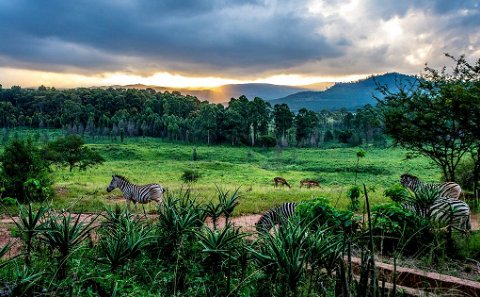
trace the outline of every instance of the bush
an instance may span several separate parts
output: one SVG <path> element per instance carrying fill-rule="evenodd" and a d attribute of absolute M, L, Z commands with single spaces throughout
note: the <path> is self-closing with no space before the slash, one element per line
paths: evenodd
<path fill-rule="evenodd" d="M 275 147 L 277 142 L 276 141 L 275 137 L 267 135 L 263 135 L 257 138 L 257 144 L 258 146 L 267 147 Z"/>
<path fill-rule="evenodd" d="M 463 190 L 473 190 L 474 178 L 474 163 L 472 159 L 467 159 L 462 162 L 457 166 L 455 174 L 456 174 L 456 181 L 459 183 Z"/>
<path fill-rule="evenodd" d="M 410 196 L 409 193 L 402 185 L 397 184 L 393 186 L 387 189 L 386 189 L 384 193 L 385 197 L 389 198 L 393 201 L 398 202 L 403 201 L 408 197 Z"/>
<path fill-rule="evenodd" d="M 15 139 L 5 147 L 4 153 L 0 158 L 2 170 L 1 171 L 5 189 L 4 195 L 15 198 L 21 202 L 28 200 L 34 200 L 41 201 L 46 199 L 51 196 L 53 192 L 51 188 L 52 182 L 48 169 L 48 165 L 40 155 L 39 151 L 34 145 L 29 137 L 26 141 L 18 139 Z M 34 193 L 31 192 L 33 187 Z"/>
<path fill-rule="evenodd" d="M 391 203 L 387 203 L 376 206 L 372 208 L 372 229 L 374 236 L 378 238 L 376 242 L 382 251 L 387 252 L 397 251 L 402 248 L 404 254 L 411 254 L 416 253 L 425 248 L 433 241 L 433 236 L 427 220 L 418 216 L 414 213 L 404 209 L 397 204 Z"/>
<path fill-rule="evenodd" d="M 181 177 L 182 180 L 187 183 L 194 182 L 195 182 L 200 178 L 200 174 L 198 171 L 189 169 L 185 169 Z"/>
<path fill-rule="evenodd" d="M 4 205 L 5 206 L 12 206 L 17 204 L 17 199 L 9 197 L 3 197 L 5 198 L 0 198 L 0 204 Z"/>
<path fill-rule="evenodd" d="M 342 210 L 337 210 L 329 204 L 329 201 L 325 198 L 317 198 L 302 203 L 298 205 L 296 213 L 297 213 L 301 220 L 310 224 L 310 228 L 315 230 L 322 226 L 326 225 L 332 228 L 333 231 L 348 234 L 357 230 L 360 226 L 358 217 L 354 215 L 354 211 Z"/>

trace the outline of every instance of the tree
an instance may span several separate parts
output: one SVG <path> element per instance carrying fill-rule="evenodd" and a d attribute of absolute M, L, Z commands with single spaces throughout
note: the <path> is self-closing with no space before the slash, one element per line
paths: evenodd
<path fill-rule="evenodd" d="M 29 137 L 26 141 L 15 138 L 5 148 L 4 153 L 0 156 L 1 168 L 1 179 L 4 183 L 5 191 L 3 194 L 7 197 L 13 197 L 20 201 L 35 200 L 43 200 L 49 197 L 53 192 L 51 188 L 52 181 L 48 172 L 48 165 L 40 155 L 39 150 L 34 146 L 33 142 Z M 35 185 L 37 195 L 30 195 L 28 189 L 31 184 Z"/>
<path fill-rule="evenodd" d="M 318 124 L 318 119 L 316 115 L 313 111 L 303 108 L 299 110 L 299 111 L 295 118 L 296 134 L 296 139 L 299 144 L 304 143 L 307 138 L 311 136 L 315 128 Z"/>
<path fill-rule="evenodd" d="M 406 148 L 427 156 L 440 167 L 446 180 L 455 181 L 455 169 L 466 153 L 471 152 L 479 167 L 480 130 L 480 60 L 473 66 L 466 62 L 463 56 L 457 59 L 448 55 L 457 63 L 452 72 L 448 73 L 445 66 L 441 71 L 426 67 L 425 74 L 415 83 L 409 86 L 404 86 L 396 93 L 389 92 L 386 87 L 380 87 L 381 92 L 386 96 L 380 102 L 385 124 L 385 132 L 393 137 L 395 142 Z"/>
<path fill-rule="evenodd" d="M 277 104 L 274 106 L 274 110 L 273 114 L 275 125 L 275 130 L 277 137 L 280 136 L 285 139 L 287 130 L 291 128 L 293 124 L 293 121 L 294 115 L 290 110 L 289 106 L 287 104 L 283 103 L 284 104 Z"/>
<path fill-rule="evenodd" d="M 71 172 L 76 166 L 81 170 L 85 170 L 90 167 L 103 163 L 104 159 L 96 152 L 85 146 L 82 138 L 77 135 L 68 135 L 67 137 L 58 139 L 52 142 L 48 143 L 44 150 L 46 160 L 64 166 L 68 165 Z"/>

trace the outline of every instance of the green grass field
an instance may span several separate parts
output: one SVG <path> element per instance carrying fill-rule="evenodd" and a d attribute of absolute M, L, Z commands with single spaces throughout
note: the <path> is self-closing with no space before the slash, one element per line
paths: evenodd
<path fill-rule="evenodd" d="M 122 174 L 135 183 L 142 184 L 155 182 L 167 187 L 169 192 L 174 193 L 188 187 L 199 201 L 208 201 L 216 198 L 216 185 L 230 191 L 240 186 L 241 202 L 236 211 L 237 215 L 244 213 L 257 213 L 283 202 L 298 201 L 321 196 L 326 197 L 339 207 L 345 207 L 348 203 L 346 192 L 354 184 L 356 163 L 356 152 L 361 148 L 340 148 L 326 149 L 298 148 L 272 149 L 241 147 L 215 146 L 196 146 L 198 161 L 192 161 L 193 145 L 169 143 L 155 138 L 127 138 L 124 143 L 111 143 L 107 138 L 94 141 L 86 140 L 88 145 L 100 153 L 107 160 L 103 165 L 81 172 L 76 170 L 70 174 L 67 168 L 54 168 L 54 173 L 56 196 L 53 200 L 53 206 L 57 208 L 66 208 L 76 211 L 98 211 L 111 204 L 124 202 L 117 198 L 122 195 L 118 189 L 111 193 L 105 192 L 113 174 Z M 357 184 L 366 183 L 373 204 L 388 200 L 382 196 L 384 189 L 398 182 L 400 174 L 407 172 L 417 175 L 426 181 L 435 181 L 440 179 L 440 171 L 430 163 L 428 159 L 421 157 L 405 160 L 406 151 L 398 148 L 385 149 L 369 148 L 365 157 L 359 161 Z M 189 184 L 182 183 L 181 176 L 186 169 L 195 169 L 202 175 L 197 182 Z M 299 187 L 299 181 L 306 178 L 319 180 L 323 188 L 306 189 Z M 283 176 L 293 187 L 274 189 L 272 180 L 274 176 Z M 50 139 L 61 133 L 58 131 L 49 131 Z M 33 131 L 20 131 L 19 137 L 23 137 Z M 154 211 L 155 205 L 147 205 L 147 210 Z"/>

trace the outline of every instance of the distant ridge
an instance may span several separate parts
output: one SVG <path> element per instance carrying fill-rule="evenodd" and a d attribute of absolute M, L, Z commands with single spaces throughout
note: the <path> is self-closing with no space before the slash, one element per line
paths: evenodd
<path fill-rule="evenodd" d="M 229 84 L 211 88 L 201 88 L 197 89 L 193 88 L 176 88 L 157 86 L 138 84 L 103 86 L 99 88 L 111 88 L 140 89 L 145 89 L 150 88 L 158 92 L 173 91 L 177 91 L 185 95 L 191 95 L 196 97 L 201 100 L 207 100 L 213 103 L 222 103 L 230 101 L 231 98 L 237 98 L 243 95 L 252 100 L 255 97 L 259 97 L 265 100 L 271 100 L 277 98 L 304 91 L 308 91 L 312 90 L 317 91 L 326 89 L 335 84 L 330 82 L 325 82 L 302 86 L 289 86 L 261 83 Z"/>
<path fill-rule="evenodd" d="M 412 83 L 417 79 L 413 76 L 397 73 L 385 73 L 387 74 L 372 76 L 355 82 L 337 83 L 324 91 L 303 91 L 270 101 L 271 105 L 287 103 L 292 111 L 297 111 L 302 108 L 306 108 L 315 111 L 320 111 L 323 109 L 333 110 L 334 109 L 346 108 L 352 110 L 358 107 L 368 104 L 376 105 L 376 101 L 372 96 L 382 96 L 376 89 L 377 85 L 385 85 L 393 92 L 398 91 L 398 85 Z"/>

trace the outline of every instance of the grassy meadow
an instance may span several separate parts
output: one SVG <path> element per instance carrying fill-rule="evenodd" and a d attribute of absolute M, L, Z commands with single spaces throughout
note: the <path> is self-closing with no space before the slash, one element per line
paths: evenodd
<path fill-rule="evenodd" d="M 346 194 L 348 190 L 354 183 L 357 160 L 356 153 L 361 148 L 335 148 L 327 149 L 305 148 L 262 148 L 194 145 L 168 142 L 154 138 L 128 138 L 122 143 L 118 140 L 113 143 L 107 138 L 93 140 L 86 137 L 87 145 L 99 152 L 106 160 L 105 164 L 80 172 L 76 170 L 69 172 L 68 168 L 53 168 L 55 195 L 52 202 L 54 208 L 66 208 L 73 211 L 98 211 L 109 205 L 117 203 L 125 204 L 118 189 L 110 193 L 105 192 L 113 174 L 123 175 L 136 184 L 159 183 L 164 186 L 172 193 L 189 188 L 200 201 L 208 201 L 216 198 L 216 186 L 232 191 L 240 186 L 241 202 L 236 211 L 236 215 L 248 213 L 258 213 L 283 202 L 298 201 L 321 196 L 328 198 L 334 206 L 345 207 L 348 202 Z M 417 175 L 426 181 L 435 181 L 440 179 L 440 171 L 424 157 L 406 158 L 406 151 L 398 148 L 379 149 L 381 148 L 366 148 L 366 156 L 359 161 L 357 184 L 366 183 L 373 204 L 388 200 L 382 196 L 384 189 L 398 182 L 400 174 L 407 172 Z M 186 184 L 180 178 L 186 169 L 193 169 L 201 174 L 197 182 Z M 314 179 L 319 181 L 322 187 L 309 189 L 300 188 L 299 182 L 303 179 Z M 285 187 L 274 189 L 273 180 L 274 176 L 283 176 L 292 186 L 291 190 Z M 38 133 L 42 139 L 46 132 L 23 130 L 17 132 L 19 137 L 24 137 Z M 48 131 L 50 140 L 63 133 L 60 131 Z M 198 157 L 196 161 L 192 161 L 192 151 L 195 146 Z M 146 206 L 147 211 L 153 211 L 156 207 L 153 204 Z"/>

